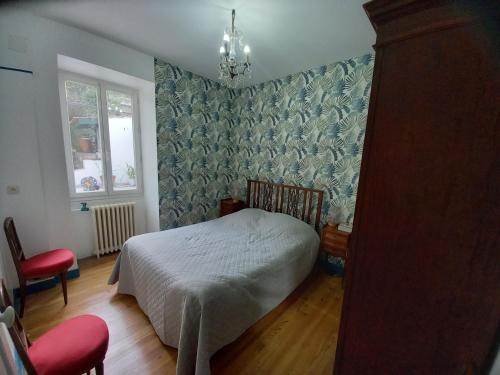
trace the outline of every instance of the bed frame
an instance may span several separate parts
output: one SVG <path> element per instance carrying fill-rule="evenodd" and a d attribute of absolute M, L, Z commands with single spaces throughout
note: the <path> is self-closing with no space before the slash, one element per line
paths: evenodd
<path fill-rule="evenodd" d="M 278 184 L 270 182 L 255 180 L 247 180 L 246 208 L 259 208 L 271 212 L 285 213 L 313 225 L 319 233 L 323 195 L 323 191 L 315 189 L 290 185 Z M 316 206 L 314 218 L 314 222 L 311 222 L 311 217 Z"/>

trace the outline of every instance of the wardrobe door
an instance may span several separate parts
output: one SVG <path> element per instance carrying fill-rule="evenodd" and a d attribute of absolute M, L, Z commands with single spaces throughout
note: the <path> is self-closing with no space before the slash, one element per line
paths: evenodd
<path fill-rule="evenodd" d="M 500 312 L 500 203 L 500 90 L 499 63 L 476 15 L 457 8 L 454 1 L 375 1 L 364 5 L 377 31 L 376 60 L 350 253 L 347 269 L 346 286 L 335 368 L 337 375 L 380 374 L 463 374 L 467 366 L 472 364 L 484 370 L 499 326 Z"/>

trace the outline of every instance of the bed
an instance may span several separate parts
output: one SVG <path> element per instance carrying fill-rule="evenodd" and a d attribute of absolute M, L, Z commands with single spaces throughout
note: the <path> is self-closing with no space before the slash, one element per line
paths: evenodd
<path fill-rule="evenodd" d="M 135 296 L 141 308 L 149 318 L 153 327 L 163 343 L 178 348 L 177 375 L 210 375 L 210 358 L 216 351 L 238 338 L 242 333 L 286 298 L 309 274 L 316 260 L 319 243 L 318 230 L 323 192 L 313 189 L 248 180 L 246 208 L 235 213 L 210 221 L 169 230 L 132 237 L 124 245 L 110 277 L 110 285 L 119 281 L 118 292 Z"/>

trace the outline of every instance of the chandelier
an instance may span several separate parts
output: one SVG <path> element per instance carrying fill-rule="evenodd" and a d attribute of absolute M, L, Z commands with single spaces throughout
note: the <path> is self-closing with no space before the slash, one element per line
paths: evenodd
<path fill-rule="evenodd" d="M 250 52 L 250 47 L 243 44 L 243 34 L 235 28 L 235 11 L 233 8 L 232 13 L 232 21 L 230 30 L 226 29 L 223 38 L 223 43 L 220 49 L 219 79 L 227 86 L 233 88 L 237 87 L 245 78 L 249 78 L 251 73 Z"/>

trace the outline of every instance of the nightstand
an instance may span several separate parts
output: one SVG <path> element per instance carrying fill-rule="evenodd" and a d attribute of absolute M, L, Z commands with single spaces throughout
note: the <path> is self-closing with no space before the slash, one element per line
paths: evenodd
<path fill-rule="evenodd" d="M 347 262 L 348 254 L 348 246 L 350 233 L 345 232 L 337 230 L 337 225 L 330 225 L 326 224 L 322 229 L 321 234 L 320 250 L 334 256 L 342 258 Z M 344 285 L 344 277 L 341 284 Z"/>
<path fill-rule="evenodd" d="M 225 198 L 227 199 L 222 199 L 220 202 L 220 217 L 236 212 L 246 207 L 243 201 L 239 200 L 235 201 L 234 202 L 232 198 Z"/>

